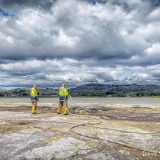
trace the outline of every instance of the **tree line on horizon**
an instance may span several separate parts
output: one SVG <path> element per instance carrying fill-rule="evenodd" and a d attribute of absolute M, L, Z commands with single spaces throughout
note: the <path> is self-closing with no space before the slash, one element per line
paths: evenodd
<path fill-rule="evenodd" d="M 84 85 L 73 88 L 68 89 L 71 96 L 82 96 L 89 97 L 93 96 L 104 97 L 136 97 L 155 96 L 159 96 L 160 94 L 160 86 L 154 85 L 138 85 L 134 84 L 130 85 L 112 85 L 94 84 L 86 84 L 88 85 Z M 0 97 L 29 97 L 30 89 L 28 88 L 17 88 L 19 89 L 1 90 L 0 91 Z M 58 89 L 48 88 L 39 88 L 38 91 L 40 97 L 57 97 L 58 95 Z"/>

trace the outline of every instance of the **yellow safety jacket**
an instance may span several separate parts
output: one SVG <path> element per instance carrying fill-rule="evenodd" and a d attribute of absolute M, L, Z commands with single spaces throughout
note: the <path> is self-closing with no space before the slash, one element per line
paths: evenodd
<path fill-rule="evenodd" d="M 37 96 L 37 91 L 33 86 L 30 91 L 30 96 L 33 97 Z"/>
<path fill-rule="evenodd" d="M 66 88 L 65 87 L 61 87 L 59 90 L 59 96 L 68 96 L 69 94 Z"/>

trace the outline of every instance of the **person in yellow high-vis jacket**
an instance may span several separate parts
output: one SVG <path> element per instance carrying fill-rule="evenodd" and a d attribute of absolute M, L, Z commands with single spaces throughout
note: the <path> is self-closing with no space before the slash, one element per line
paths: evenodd
<path fill-rule="evenodd" d="M 36 113 L 37 106 L 38 100 L 37 88 L 35 84 L 34 84 L 31 89 L 30 92 L 31 99 L 32 105 L 32 114 Z"/>
<path fill-rule="evenodd" d="M 67 109 L 67 102 L 69 93 L 68 93 L 67 89 L 66 89 L 64 84 L 63 83 L 59 90 L 59 103 L 57 111 L 58 114 L 60 114 L 63 107 L 63 114 L 66 115 L 68 114 Z"/>

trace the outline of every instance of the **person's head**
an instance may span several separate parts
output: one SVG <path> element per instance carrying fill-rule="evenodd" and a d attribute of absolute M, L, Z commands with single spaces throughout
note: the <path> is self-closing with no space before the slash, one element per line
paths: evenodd
<path fill-rule="evenodd" d="M 37 87 L 36 84 L 32 84 L 34 85 L 31 87 L 36 88 Z"/>
<path fill-rule="evenodd" d="M 65 87 L 64 82 L 61 86 L 61 87 Z"/>

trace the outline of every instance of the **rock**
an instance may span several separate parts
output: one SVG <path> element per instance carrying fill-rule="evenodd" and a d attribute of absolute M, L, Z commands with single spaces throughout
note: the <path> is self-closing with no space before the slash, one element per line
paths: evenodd
<path fill-rule="evenodd" d="M 114 153 L 110 151 L 106 151 L 108 152 L 100 153 L 95 153 L 86 157 L 85 156 L 85 160 L 136 160 L 138 159 L 129 155 L 126 155 L 117 151 L 114 152 Z"/>
<path fill-rule="evenodd" d="M 149 133 L 148 134 L 138 133 L 130 132 L 114 130 L 106 129 L 108 130 L 103 129 L 86 126 L 79 126 L 76 128 L 74 128 L 74 133 L 76 133 L 92 138 L 97 138 L 100 140 L 109 141 L 109 142 L 121 144 L 131 147 L 146 151 L 151 152 L 155 152 L 159 153 L 160 151 L 160 140 L 158 135 L 156 136 Z"/>
<path fill-rule="evenodd" d="M 79 155 L 83 155 L 95 150 L 95 148 L 98 148 L 97 144 L 93 143 L 92 144 L 92 145 L 87 143 L 87 142 L 70 137 L 64 137 L 59 139 L 49 143 L 49 144 L 43 147 L 35 148 L 25 153 L 23 157 L 26 159 L 32 160 L 33 159 L 40 159 L 44 160 L 59 159 L 65 159 L 73 157 Z"/>
<path fill-rule="evenodd" d="M 18 158 L 22 153 L 27 151 L 28 150 L 37 146 L 40 142 L 44 140 L 48 137 L 53 136 L 53 133 L 47 132 L 42 132 L 41 130 L 37 129 L 25 129 L 27 130 L 22 130 L 22 131 L 18 133 L 0 134 L 0 158 L 3 160 L 17 160 L 21 158 Z"/>

